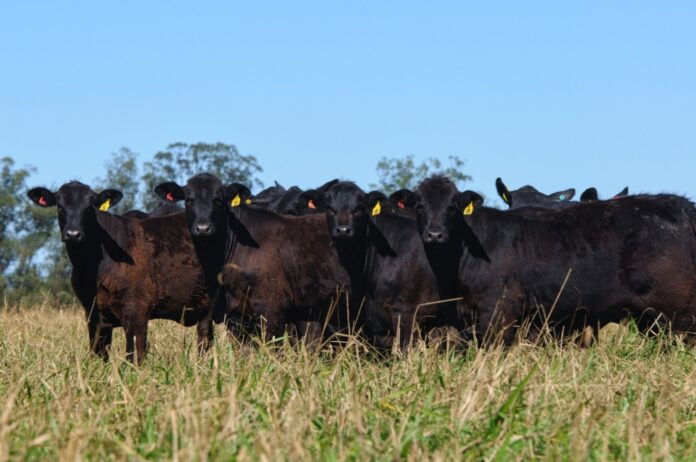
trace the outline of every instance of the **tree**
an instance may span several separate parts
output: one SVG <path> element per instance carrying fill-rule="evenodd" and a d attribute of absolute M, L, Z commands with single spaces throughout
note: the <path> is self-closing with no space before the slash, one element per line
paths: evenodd
<path fill-rule="evenodd" d="M 140 195 L 140 183 L 138 177 L 138 154 L 125 147 L 121 147 L 117 153 L 112 153 L 110 157 L 105 163 L 106 174 L 104 178 L 99 178 L 95 180 L 95 191 L 99 191 L 103 189 L 110 188 L 119 189 L 123 194 L 123 198 L 120 203 L 115 206 L 120 213 L 136 208 L 141 200 Z"/>
<path fill-rule="evenodd" d="M 235 146 L 218 142 L 213 144 L 203 143 L 190 144 L 182 143 L 171 144 L 163 151 L 157 152 L 152 161 L 145 163 L 142 179 L 145 186 L 145 193 L 143 197 L 143 205 L 146 210 L 151 210 L 160 202 L 152 192 L 156 185 L 165 181 L 175 181 L 182 185 L 193 175 L 205 172 L 216 175 L 225 183 L 239 182 L 251 187 L 262 187 L 263 183 L 255 176 L 263 170 L 254 156 L 245 156 L 240 154 Z"/>
<path fill-rule="evenodd" d="M 18 296 L 35 290 L 40 283 L 40 274 L 39 267 L 35 260 L 36 254 L 46 241 L 53 226 L 52 214 L 47 211 L 32 207 L 26 197 L 26 180 L 34 170 L 32 167 L 22 168 L 16 168 L 14 160 L 9 157 L 5 157 L 0 160 L 0 237 L 0 294 L 4 297 L 11 293 Z"/>
<path fill-rule="evenodd" d="M 443 169 L 441 160 L 434 158 L 428 158 L 419 164 L 417 164 L 413 155 L 409 155 L 402 158 L 382 158 L 377 165 L 377 172 L 379 176 L 379 183 L 369 185 L 373 189 L 378 189 L 388 194 L 403 188 L 415 189 L 422 180 L 429 176 L 437 173 L 442 174 L 448 177 L 456 184 L 461 187 L 465 183 L 471 180 L 471 176 L 461 172 L 465 162 L 456 156 L 449 156 L 450 164 L 448 168 Z"/>

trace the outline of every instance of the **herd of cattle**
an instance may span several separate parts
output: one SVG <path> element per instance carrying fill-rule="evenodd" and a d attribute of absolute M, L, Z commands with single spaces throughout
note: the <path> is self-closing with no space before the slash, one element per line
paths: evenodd
<path fill-rule="evenodd" d="M 656 322 L 666 321 L 674 331 L 688 335 L 696 331 L 696 209 L 688 199 L 673 195 L 629 195 L 626 189 L 610 200 L 599 200 L 593 188 L 584 192 L 580 201 L 573 201 L 574 189 L 546 195 L 529 186 L 511 192 L 499 178 L 496 189 L 509 210 L 484 207 L 482 196 L 470 190 L 462 192 L 445 176 L 431 176 L 413 190 L 399 190 L 388 197 L 379 191 L 365 192 L 352 182 L 333 180 L 313 190 L 285 189 L 277 184 L 254 195 L 243 184 L 225 184 L 211 174 L 198 174 L 182 186 L 170 181 L 154 188 L 163 203 L 151 213 L 133 210 L 119 216 L 108 212 L 123 196 L 112 188 L 97 193 L 85 184 L 70 181 L 55 192 L 37 187 L 27 193 L 32 201 L 43 207 L 57 206 L 59 227 L 72 265 L 72 288 L 86 311 L 91 351 L 107 359 L 114 327 L 124 327 L 128 359 L 141 362 L 146 352 L 148 320 L 162 318 L 197 326 L 199 348 L 206 350 L 213 339 L 213 323 L 225 323 L 233 336 L 282 335 L 293 325 L 298 335 L 313 338 L 352 332 L 383 349 L 395 343 L 406 349 L 415 336 L 441 328 L 459 332 L 461 338 L 484 343 L 493 337 L 509 344 L 519 335 L 520 326 L 526 325 L 525 336 L 535 337 L 545 330 L 559 337 L 586 332 L 595 333 L 604 324 L 632 317 L 645 332 Z"/>

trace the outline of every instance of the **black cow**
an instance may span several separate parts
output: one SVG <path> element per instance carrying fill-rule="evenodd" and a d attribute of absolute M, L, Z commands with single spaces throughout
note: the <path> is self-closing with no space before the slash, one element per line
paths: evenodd
<path fill-rule="evenodd" d="M 206 293 L 202 269 L 196 260 L 193 243 L 186 229 L 186 217 L 182 214 L 139 220 L 105 213 L 108 208 L 119 202 L 123 195 L 119 191 L 108 189 L 96 194 L 88 185 L 70 181 L 54 193 L 45 188 L 34 188 L 28 192 L 29 198 L 42 207 L 57 206 L 59 227 L 72 267 L 72 288 L 86 311 L 91 350 L 107 360 L 113 327 L 125 327 L 127 358 L 139 363 L 143 360 L 147 347 L 148 319 L 171 319 L 187 326 L 198 324 L 199 346 L 204 350 L 212 340 L 211 304 Z"/>
<path fill-rule="evenodd" d="M 643 327 L 659 317 L 669 321 L 674 330 L 692 335 L 696 330 L 696 213 L 692 203 L 682 197 L 669 195 L 631 196 L 618 201 L 595 202 L 558 210 L 546 210 L 543 216 L 526 214 L 522 211 L 504 211 L 483 207 L 481 196 L 471 191 L 460 193 L 452 182 L 443 177 L 433 177 L 424 181 L 416 191 L 419 231 L 427 250 L 450 249 L 451 253 L 439 252 L 443 260 L 435 270 L 452 272 L 458 289 L 476 315 L 479 339 L 490 339 L 487 333 L 498 335 L 507 343 L 511 342 L 522 321 L 531 321 L 535 333 L 543 322 L 548 322 L 554 333 L 563 334 L 579 331 L 588 325 L 594 328 L 629 317 L 637 319 Z"/>
<path fill-rule="evenodd" d="M 599 200 L 597 189 L 591 186 L 582 193 L 580 198 L 580 202 L 593 202 Z M 626 187 L 623 189 L 612 198 L 614 199 L 624 197 L 628 195 L 629 191 L 628 187 Z"/>
<path fill-rule="evenodd" d="M 550 194 L 546 194 L 542 193 L 530 185 L 525 186 L 513 191 L 509 191 L 507 187 L 503 182 L 501 178 L 496 178 L 496 188 L 499 195 L 510 209 L 526 207 L 563 208 L 575 203 L 571 201 L 576 191 L 572 188 Z"/>
<path fill-rule="evenodd" d="M 326 211 L 327 226 L 342 265 L 348 272 L 351 282 L 351 296 L 353 300 L 365 300 L 367 309 L 368 335 L 375 338 L 399 333 L 402 349 L 410 344 L 414 329 L 425 331 L 452 318 L 454 313 L 448 315 L 447 311 L 456 309 L 448 304 L 438 304 L 439 297 L 436 278 L 428 263 L 414 219 L 394 214 L 388 199 L 383 193 L 376 191 L 366 194 L 353 182 L 340 182 L 329 188 L 320 200 Z"/>
<path fill-rule="evenodd" d="M 361 328 L 358 314 L 348 310 L 345 303 L 340 302 L 341 291 L 349 285 L 349 277 L 341 266 L 326 229 L 324 217 L 319 215 L 301 217 L 283 216 L 270 211 L 248 206 L 243 201 L 235 201 L 240 189 L 239 185 L 224 186 L 218 178 L 209 174 L 201 174 L 191 177 L 184 188 L 172 182 L 160 184 L 155 191 L 162 198 L 171 193 L 176 201 L 186 200 L 186 215 L 199 257 L 204 263 L 210 293 L 215 292 L 220 283 L 227 291 L 228 315 L 237 314 L 264 322 L 267 333 L 272 336 L 282 335 L 286 324 L 308 321 L 324 323 L 330 318 L 333 325 L 340 329 L 355 323 Z"/>

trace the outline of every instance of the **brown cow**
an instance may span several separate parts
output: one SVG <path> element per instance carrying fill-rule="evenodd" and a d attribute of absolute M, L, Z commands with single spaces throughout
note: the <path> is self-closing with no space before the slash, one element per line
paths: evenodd
<path fill-rule="evenodd" d="M 190 326 L 198 323 L 198 339 L 201 350 L 207 348 L 213 337 L 211 305 L 205 287 L 202 269 L 197 259 L 190 236 L 186 229 L 186 218 L 183 213 L 140 220 L 103 212 L 121 200 L 122 194 L 114 189 L 96 193 L 88 186 L 78 182 L 65 183 L 55 194 L 45 188 L 35 188 L 27 192 L 32 201 L 43 207 L 57 206 L 61 235 L 73 267 L 71 280 L 73 289 L 85 310 L 87 317 L 91 351 L 107 360 L 114 327 L 123 327 L 126 335 L 126 347 L 128 359 L 139 363 L 143 360 L 147 347 L 147 328 L 149 319 L 169 319 Z"/>

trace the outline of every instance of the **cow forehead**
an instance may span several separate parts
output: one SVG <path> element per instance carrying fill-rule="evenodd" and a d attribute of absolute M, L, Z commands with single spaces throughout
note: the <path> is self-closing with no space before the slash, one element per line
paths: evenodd
<path fill-rule="evenodd" d="M 445 183 L 441 183 L 437 184 L 426 184 L 419 187 L 416 193 L 417 199 L 423 203 L 431 207 L 438 208 L 449 205 L 452 201 L 454 197 L 458 192 L 454 185 Z"/>
<path fill-rule="evenodd" d="M 326 199 L 328 203 L 336 204 L 339 203 L 354 203 L 360 200 L 364 197 L 364 191 L 356 185 L 352 183 L 342 182 L 343 183 L 338 183 L 330 188 L 326 195 Z"/>
<path fill-rule="evenodd" d="M 56 199 L 59 203 L 66 204 L 78 204 L 87 201 L 95 196 L 96 194 L 90 187 L 82 183 L 76 182 L 71 182 L 65 184 L 60 187 L 56 195 Z"/>
<path fill-rule="evenodd" d="M 196 176 L 189 179 L 185 188 L 185 193 L 188 195 L 195 195 L 206 196 L 210 194 L 217 194 L 222 192 L 223 188 L 223 184 L 218 178 L 211 175 L 206 175 L 204 176 Z"/>

